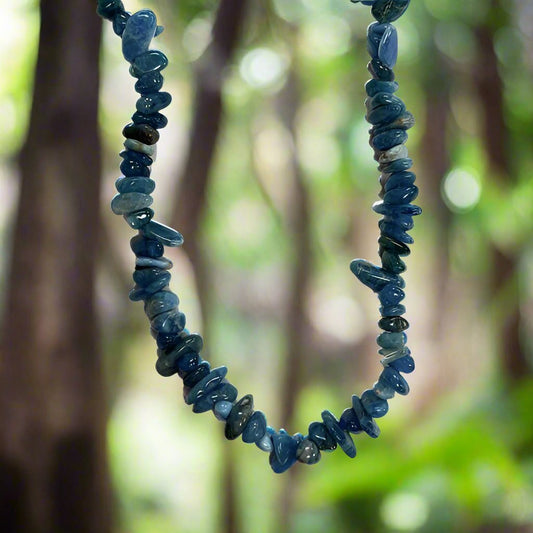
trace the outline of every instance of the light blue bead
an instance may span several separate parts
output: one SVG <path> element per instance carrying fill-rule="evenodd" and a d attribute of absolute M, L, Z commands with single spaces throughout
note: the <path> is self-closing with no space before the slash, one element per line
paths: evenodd
<path fill-rule="evenodd" d="M 155 34 L 157 23 L 155 14 L 150 10 L 142 10 L 133 14 L 127 21 L 122 37 L 122 51 L 124 56 L 127 61 L 132 62 L 138 56 L 147 51 L 151 41 Z"/>
<path fill-rule="evenodd" d="M 387 413 L 389 408 L 388 403 L 385 399 L 383 399 L 376 395 L 375 391 L 371 390 L 367 390 L 363 392 L 361 398 L 361 402 L 365 410 L 370 417 L 376 418 L 383 417 Z"/>
<path fill-rule="evenodd" d="M 216 418 L 221 421 L 225 422 L 233 406 L 233 403 L 228 401 L 223 400 L 215 403 L 213 410 Z"/>
<path fill-rule="evenodd" d="M 181 246 L 183 243 L 183 237 L 179 232 L 161 223 L 152 220 L 142 228 L 144 236 L 160 241 L 163 245 L 171 247 Z"/>
<path fill-rule="evenodd" d="M 148 145 L 137 140 L 128 138 L 123 143 L 126 149 L 132 150 L 149 156 L 153 160 L 155 160 L 155 156 L 157 152 L 156 145 Z"/>
<path fill-rule="evenodd" d="M 383 332 L 378 336 L 376 340 L 378 345 L 385 349 L 387 349 L 403 347 L 407 341 L 407 335 L 403 332 Z"/>
<path fill-rule="evenodd" d="M 393 68 L 397 61 L 398 47 L 398 37 L 396 28 L 388 23 L 379 44 L 378 53 L 378 57 L 386 67 Z"/>
<path fill-rule="evenodd" d="M 256 446 L 263 451 L 267 452 L 269 453 L 273 451 L 273 445 L 271 437 L 267 432 L 260 440 L 256 442 Z"/>
<path fill-rule="evenodd" d="M 362 283 L 370 288 L 375 292 L 378 292 L 384 288 L 388 283 L 394 283 L 400 286 L 403 284 L 403 280 L 397 276 L 384 271 L 383 269 L 374 265 L 363 259 L 355 259 L 350 263 L 350 268 L 353 273 Z"/>
<path fill-rule="evenodd" d="M 399 394 L 403 395 L 407 395 L 409 392 L 409 386 L 406 381 L 397 370 L 387 365 L 384 369 L 379 378 L 379 380 L 388 384 Z"/>

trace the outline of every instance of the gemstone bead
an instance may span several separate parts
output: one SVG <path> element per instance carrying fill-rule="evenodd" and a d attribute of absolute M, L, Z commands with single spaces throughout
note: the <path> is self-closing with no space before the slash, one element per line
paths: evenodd
<path fill-rule="evenodd" d="M 384 288 L 387 284 L 391 283 L 402 284 L 402 280 L 399 277 L 389 273 L 365 260 L 361 259 L 354 259 L 350 264 L 350 269 L 357 278 L 365 285 L 370 288 L 375 292 L 378 292 Z"/>
<path fill-rule="evenodd" d="M 135 91 L 141 94 L 145 94 L 157 92 L 162 88 L 164 79 L 162 75 L 158 70 L 154 72 L 150 72 L 143 75 L 139 78 L 135 84 Z"/>
<path fill-rule="evenodd" d="M 317 445 L 320 450 L 331 451 L 337 447 L 337 443 L 331 434 L 327 430 L 325 424 L 318 422 L 314 422 L 309 425 L 308 432 L 308 438 L 317 444 Z"/>
<path fill-rule="evenodd" d="M 121 13 L 116 13 L 113 17 L 112 21 L 112 25 L 114 33 L 119 36 L 122 36 L 126 26 L 127 22 L 131 15 L 125 12 L 119 12 Z"/>
<path fill-rule="evenodd" d="M 400 332 L 405 330 L 409 328 L 409 324 L 407 320 L 400 316 L 392 316 L 388 317 L 385 317 L 380 320 L 378 324 L 381 329 L 392 332 Z"/>
<path fill-rule="evenodd" d="M 382 264 L 383 269 L 387 271 L 392 273 L 397 274 L 403 273 L 406 269 L 405 263 L 401 260 L 399 256 L 393 253 L 388 252 L 384 251 L 381 256 Z"/>
<path fill-rule="evenodd" d="M 267 432 L 260 440 L 256 442 L 256 446 L 263 451 L 267 452 L 269 453 L 273 451 L 273 445 L 271 437 Z"/>
<path fill-rule="evenodd" d="M 225 429 L 225 437 L 229 440 L 236 439 L 244 430 L 253 413 L 253 396 L 249 394 L 242 397 L 239 401 L 235 403 L 227 419 Z"/>
<path fill-rule="evenodd" d="M 365 410 L 361 402 L 361 401 L 357 395 L 352 395 L 352 408 L 362 428 L 370 437 L 375 438 L 379 436 L 380 432 L 379 428 L 373 419 Z"/>
<path fill-rule="evenodd" d="M 152 219 L 154 215 L 154 211 L 150 208 L 146 208 L 128 214 L 123 216 L 128 225 L 133 229 L 140 229 Z"/>
<path fill-rule="evenodd" d="M 229 383 L 221 382 L 218 386 L 196 401 L 193 406 L 193 413 L 202 413 L 211 410 L 217 402 L 224 401 L 233 402 L 236 398 L 238 394 L 236 387 Z"/>
<path fill-rule="evenodd" d="M 156 370 L 162 377 L 168 377 L 180 372 L 184 374 L 192 371 L 198 367 L 200 362 L 199 354 L 195 352 L 189 352 L 178 357 L 174 357 L 173 354 L 169 354 L 161 352 L 156 362 Z"/>
<path fill-rule="evenodd" d="M 118 194 L 113 197 L 111 204 L 112 212 L 118 215 L 127 214 L 150 206 L 153 202 L 153 198 L 149 195 L 141 193 L 132 192 L 130 193 Z"/>
<path fill-rule="evenodd" d="M 97 9 L 97 13 L 102 17 L 110 20 L 117 14 L 124 11 L 124 6 L 121 0 L 98 0 Z"/>
<path fill-rule="evenodd" d="M 410 373 L 414 371 L 415 367 L 415 363 L 413 358 L 409 355 L 406 355 L 393 361 L 389 363 L 389 367 L 390 366 L 399 372 Z"/>
<path fill-rule="evenodd" d="M 351 458 L 356 457 L 356 448 L 350 435 L 341 428 L 338 421 L 330 411 L 324 410 L 321 415 L 324 423 L 328 431 L 334 438 L 343 451 Z"/>
<path fill-rule="evenodd" d="M 164 247 L 158 240 L 146 238 L 145 236 L 141 235 L 135 235 L 130 241 L 130 246 L 134 254 L 138 256 L 144 256 L 156 258 L 162 256 L 164 252 Z"/>
<path fill-rule="evenodd" d="M 378 345 L 385 349 L 398 348 L 403 347 L 407 341 L 407 335 L 401 331 L 401 333 L 383 332 L 378 336 L 376 340 Z"/>
<path fill-rule="evenodd" d="M 243 442 L 248 443 L 255 443 L 262 439 L 266 433 L 267 429 L 267 421 L 265 416 L 263 412 L 259 411 L 255 411 L 251 417 L 242 434 L 242 438 Z"/>
<path fill-rule="evenodd" d="M 127 138 L 123 145 L 128 149 L 130 149 L 138 152 L 143 153 L 151 157 L 155 161 L 157 153 L 157 149 L 156 145 L 148 145 L 136 140 Z"/>
<path fill-rule="evenodd" d="M 213 408 L 214 413 L 217 420 L 225 422 L 233 406 L 232 402 L 222 400 L 216 403 Z"/>
<path fill-rule="evenodd" d="M 385 235 L 381 235 L 378 240 L 378 244 L 380 245 L 379 252 L 380 254 L 385 251 L 391 252 L 400 256 L 406 256 L 410 254 L 410 248 L 405 244 L 390 237 Z"/>
<path fill-rule="evenodd" d="M 123 177 L 118 178 L 115 182 L 115 186 L 118 192 L 121 193 L 137 192 L 138 193 L 149 194 L 153 192 L 155 188 L 155 181 L 149 178 L 145 177 Z"/>
<path fill-rule="evenodd" d="M 124 159 L 120 165 L 120 169 L 124 176 L 129 177 L 144 177 L 148 178 L 151 172 L 150 167 L 137 161 L 129 159 Z"/>
<path fill-rule="evenodd" d="M 160 291 L 150 296 L 145 302 L 144 307 L 145 313 L 150 320 L 159 314 L 178 307 L 179 299 L 177 295 L 170 291 Z"/>
<path fill-rule="evenodd" d="M 132 121 L 137 124 L 147 124 L 157 129 L 163 128 L 168 124 L 168 119 L 163 115 L 159 113 L 145 114 L 141 113 L 137 111 L 137 112 L 132 115 Z"/>
<path fill-rule="evenodd" d="M 170 94 L 167 92 L 157 92 L 141 96 L 136 103 L 136 109 L 141 113 L 146 114 L 150 114 L 155 113 L 166 107 L 170 104 L 172 99 Z"/>
<path fill-rule="evenodd" d="M 378 294 L 379 301 L 383 305 L 392 305 L 398 303 L 405 298 L 405 292 L 397 286 L 397 284 L 391 283 L 386 285 Z"/>
<path fill-rule="evenodd" d="M 339 423 L 340 427 L 344 430 L 349 432 L 355 434 L 361 433 L 363 430 L 360 423 L 359 419 L 356 415 L 352 408 L 346 408 L 343 412 L 340 418 Z"/>
<path fill-rule="evenodd" d="M 280 433 L 276 433 L 271 436 L 273 446 L 273 450 L 270 455 L 270 463 L 271 467 L 275 473 L 282 473 L 292 466 L 296 461 L 296 452 L 298 445 L 297 441 L 291 436 L 280 431 Z"/>
<path fill-rule="evenodd" d="M 414 241 L 413 237 L 404 231 L 402 227 L 393 222 L 389 222 L 385 220 L 381 220 L 378 224 L 381 233 L 392 238 L 394 240 L 408 244 L 412 244 Z"/>
<path fill-rule="evenodd" d="M 130 291 L 129 296 L 130 300 L 137 301 L 148 298 L 150 295 L 155 293 L 161 290 L 167 286 L 170 280 L 170 273 L 165 271 L 161 271 L 161 275 L 156 280 L 149 284 L 145 286 L 141 286 L 137 285 Z"/>
<path fill-rule="evenodd" d="M 134 77 L 139 78 L 145 74 L 160 71 L 167 67 L 168 63 L 168 59 L 163 52 L 156 50 L 149 50 L 138 56 L 134 59 L 130 68 L 130 74 Z"/>
<path fill-rule="evenodd" d="M 392 129 L 376 135 L 372 137 L 370 143 L 373 148 L 378 151 L 385 151 L 399 144 L 403 144 L 407 141 L 408 135 L 405 130 L 401 129 Z"/>
<path fill-rule="evenodd" d="M 387 400 L 393 398 L 395 394 L 395 390 L 387 383 L 379 380 L 373 385 L 373 389 L 377 396 L 383 399 Z"/>
<path fill-rule="evenodd" d="M 160 136 L 156 129 L 147 124 L 140 124 L 130 123 L 123 128 L 122 134 L 127 138 L 133 139 L 148 145 L 153 145 L 159 140 Z"/>
<path fill-rule="evenodd" d="M 189 391 L 185 398 L 186 404 L 190 405 L 192 404 L 212 390 L 220 383 L 227 373 L 227 367 L 221 366 L 213 370 L 194 385 Z"/>
<path fill-rule="evenodd" d="M 367 49 L 370 55 L 374 58 L 378 57 L 378 51 L 383 35 L 390 25 L 386 24 L 381 24 L 374 22 L 368 26 L 367 31 Z"/>
<path fill-rule="evenodd" d="M 183 381 L 184 387 L 192 387 L 210 373 L 210 367 L 209 362 L 205 361 L 200 363 L 197 368 L 193 370 L 183 377 Z"/>
<path fill-rule="evenodd" d="M 399 159 L 386 163 L 380 164 L 378 168 L 380 172 L 391 174 L 395 172 L 398 172 L 410 169 L 414 163 L 411 158 L 406 157 L 406 158 Z"/>
<path fill-rule="evenodd" d="M 136 268 L 140 268 L 151 267 L 159 268 L 165 270 L 172 268 L 173 264 L 168 258 L 162 257 L 157 259 L 155 258 L 138 256 L 135 262 Z"/>
<path fill-rule="evenodd" d="M 142 10 L 133 14 L 127 21 L 122 37 L 122 50 L 124 58 L 131 63 L 138 56 L 147 51 L 151 41 L 154 37 L 157 24 L 156 15 L 150 10 Z"/>
<path fill-rule="evenodd" d="M 387 124 L 393 121 L 405 111 L 405 105 L 399 97 L 389 93 L 377 93 L 373 98 L 368 98 L 365 102 L 367 110 L 366 120 L 373 125 Z M 391 145 L 391 147 L 396 145 Z"/>
<path fill-rule="evenodd" d="M 408 154 L 407 147 L 403 144 L 399 144 L 383 152 L 378 152 L 375 154 L 375 158 L 380 164 L 387 163 L 400 159 L 407 158 Z"/>
<path fill-rule="evenodd" d="M 373 4 L 371 10 L 373 17 L 380 23 L 390 23 L 399 18 L 406 10 L 409 4 L 410 0 L 376 0 Z"/>
<path fill-rule="evenodd" d="M 312 465 L 318 463 L 321 458 L 321 454 L 316 443 L 309 439 L 304 439 L 298 446 L 296 452 L 296 457 L 298 461 L 303 463 Z"/>
<path fill-rule="evenodd" d="M 157 332 L 169 334 L 170 333 L 179 333 L 184 329 L 186 321 L 185 315 L 177 310 L 173 310 L 156 316 L 151 322 L 151 328 Z"/>
<path fill-rule="evenodd" d="M 379 380 L 384 382 L 388 384 L 399 394 L 403 395 L 407 395 L 410 389 L 408 384 L 401 374 L 395 369 L 390 366 L 386 366 L 380 376 Z"/>
<path fill-rule="evenodd" d="M 418 187 L 415 185 L 411 185 L 413 186 L 392 189 L 385 193 L 383 199 L 384 203 L 389 204 L 395 205 L 400 204 L 408 204 L 414 200 L 418 195 Z M 398 130 L 392 130 L 395 131 L 400 131 Z"/>
<path fill-rule="evenodd" d="M 398 90 L 399 86 L 397 82 L 393 81 L 384 81 L 374 79 L 368 80 L 365 85 L 365 89 L 368 96 L 372 97 L 381 92 L 391 94 Z"/>
<path fill-rule="evenodd" d="M 396 63 L 398 51 L 398 37 L 396 29 L 392 25 L 388 24 L 384 32 L 379 45 L 378 53 L 378 57 L 385 66 L 392 69 Z"/>
<path fill-rule="evenodd" d="M 183 242 L 183 237 L 179 232 L 167 226 L 153 220 L 143 227 L 143 233 L 148 237 L 156 239 L 166 246 L 173 247 L 180 246 Z"/>
<path fill-rule="evenodd" d="M 382 306 L 378 309 L 380 313 L 383 317 L 394 316 L 405 314 L 406 310 L 405 306 L 401 304 L 398 304 L 394 305 L 386 306 Z"/>
<path fill-rule="evenodd" d="M 393 70 L 389 68 L 385 65 L 377 58 L 372 58 L 372 60 L 368 63 L 367 67 L 371 75 L 376 79 L 383 81 L 394 81 L 395 77 Z"/>
<path fill-rule="evenodd" d="M 376 418 L 383 417 L 387 413 L 389 408 L 388 403 L 385 399 L 380 398 L 373 390 L 367 390 L 363 392 L 361 398 L 361 402 L 365 410 L 371 418 Z"/>
<path fill-rule="evenodd" d="M 170 281 L 170 273 L 169 273 L 162 269 L 154 267 L 148 268 L 136 269 L 133 274 L 133 279 L 140 287 L 144 288 L 149 286 L 156 282 L 164 280 L 166 282 L 165 285 Z"/>
<path fill-rule="evenodd" d="M 420 207 L 412 204 L 399 204 L 395 205 L 382 201 L 378 201 L 373 204 L 372 209 L 377 213 L 395 217 L 399 215 L 406 215 L 415 216 L 420 215 L 422 211 Z"/>

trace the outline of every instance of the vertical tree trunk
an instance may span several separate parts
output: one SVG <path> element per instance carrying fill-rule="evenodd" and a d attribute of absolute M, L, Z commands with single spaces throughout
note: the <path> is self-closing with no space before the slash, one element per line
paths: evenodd
<path fill-rule="evenodd" d="M 0 383 L 0 522 L 4 532 L 33 533 L 111 532 L 110 495 L 105 449 L 105 422 L 106 414 L 94 297 L 95 263 L 99 217 L 100 150 L 97 129 L 98 60 L 101 25 L 93 2 L 42 0 L 40 38 L 29 132 L 20 156 L 21 183 L 19 204 L 14 231 L 6 311 L 2 325 Z"/>

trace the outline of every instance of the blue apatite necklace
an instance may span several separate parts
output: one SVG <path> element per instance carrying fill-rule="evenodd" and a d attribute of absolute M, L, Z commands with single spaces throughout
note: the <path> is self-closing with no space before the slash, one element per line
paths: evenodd
<path fill-rule="evenodd" d="M 373 205 L 373 210 L 383 216 L 379 222 L 380 236 L 378 240 L 381 268 L 361 259 L 352 260 L 350 269 L 357 278 L 377 294 L 381 305 L 379 326 L 383 331 L 377 338 L 383 371 L 372 388 L 352 397 L 352 404 L 337 418 L 328 410 L 321 411 L 321 421 L 312 422 L 305 434 L 290 435 L 283 429 L 277 431 L 269 425 L 263 412 L 254 409 L 253 398 L 249 393 L 238 399 L 238 390 L 226 379 L 227 367 L 212 368 L 200 355 L 203 347 L 202 336 L 187 331 L 185 315 L 178 308 L 179 298 L 169 289 L 171 261 L 163 256 L 165 246 L 176 247 L 184 242 L 178 231 L 153 220 L 152 197 L 155 183 L 150 176 L 160 129 L 166 126 L 167 118 L 159 112 L 171 103 L 171 94 L 161 91 L 164 79 L 161 73 L 169 61 L 161 51 L 149 49 L 150 41 L 163 30 L 152 11 L 142 10 L 132 14 L 125 11 L 121 0 L 98 0 L 98 14 L 112 22 L 115 33 L 122 37 L 122 53 L 130 65 L 130 74 L 136 79 L 135 90 L 140 94 L 132 120 L 123 130 L 125 150 L 120 153 L 122 174 L 115 183 L 118 194 L 112 199 L 111 208 L 115 214 L 122 215 L 131 228 L 139 232 L 130 240 L 136 259 L 133 277 L 135 284 L 128 297 L 133 301 L 143 301 L 151 332 L 157 343 L 156 371 L 163 376 L 177 375 L 183 380 L 185 401 L 197 413 L 212 411 L 217 419 L 225 423 L 225 437 L 230 440 L 240 438 L 268 453 L 273 472 L 282 473 L 296 463 L 315 464 L 320 460 L 322 451 L 332 451 L 339 446 L 348 457 L 355 458 L 356 450 L 351 434 L 365 433 L 374 438 L 381 432 L 374 419 L 384 416 L 388 410 L 388 402 L 395 394 L 406 395 L 410 389 L 402 374 L 411 373 L 415 365 L 406 344 L 408 323 L 402 316 L 406 310 L 403 304 L 405 282 L 400 275 L 407 269 L 401 257 L 409 255 L 412 237 L 406 232 L 413 228 L 413 216 L 421 214 L 421 208 L 410 203 L 417 197 L 418 190 L 405 143 L 408 137 L 406 130 L 413 126 L 414 119 L 394 92 L 399 88 L 392 69 L 396 63 L 398 46 L 397 32 L 392 23 L 406 11 L 410 0 L 361 0 L 362 4 L 369 6 L 376 21 L 368 27 L 367 48 L 371 57 L 368 68 L 373 78 L 366 83 L 366 119 L 371 124 L 370 139 L 380 171 L 381 199 Z"/>

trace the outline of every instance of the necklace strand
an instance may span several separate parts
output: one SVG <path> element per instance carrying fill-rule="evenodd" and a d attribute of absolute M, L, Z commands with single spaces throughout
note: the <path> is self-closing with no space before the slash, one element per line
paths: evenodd
<path fill-rule="evenodd" d="M 405 143 L 408 136 L 406 130 L 413 126 L 414 118 L 400 98 L 394 95 L 398 88 L 393 69 L 397 59 L 398 43 L 397 31 L 391 23 L 406 11 L 410 0 L 350 0 L 370 7 L 376 21 L 367 28 L 367 48 L 371 58 L 367 67 L 373 78 L 366 83 L 366 119 L 371 124 L 370 139 L 380 173 L 380 200 L 373 205 L 373 210 L 384 216 L 379 222 L 380 236 L 378 240 L 381 268 L 361 259 L 354 259 L 349 267 L 356 277 L 378 295 L 381 318 L 378 324 L 383 331 L 377 338 L 383 371 L 372 388 L 352 397 L 352 404 L 338 419 L 327 409 L 321 413 L 322 421 L 311 422 L 306 434 L 289 435 L 283 428 L 277 431 L 269 425 L 263 412 L 254 409 L 253 398 L 249 393 L 237 400 L 238 390 L 226 379 L 227 367 L 212 368 L 200 355 L 203 345 L 202 337 L 185 329 L 185 315 L 178 309 L 179 299 L 169 288 L 171 261 L 163 256 L 165 246 L 180 246 L 184 240 L 178 231 L 153 220 L 152 199 L 155 183 L 150 176 L 160 129 L 166 126 L 167 118 L 159 112 L 171 103 L 171 94 L 161 91 L 163 80 L 161 72 L 169 63 L 163 52 L 149 49 L 151 40 L 163 31 L 152 11 L 142 10 L 132 14 L 126 12 L 121 0 L 98 0 L 97 14 L 112 22 L 115 33 L 122 38 L 122 53 L 130 65 L 130 74 L 136 79 L 135 90 L 140 94 L 132 120 L 123 130 L 125 150 L 120 153 L 122 175 L 114 182 L 118 193 L 112 200 L 111 207 L 115 214 L 122 215 L 131 228 L 139 231 L 129 242 L 136 257 L 133 279 L 135 284 L 128 297 L 133 301 L 143 301 L 151 332 L 157 343 L 156 371 L 163 376 L 177 375 L 183 379 L 185 401 L 197 413 L 212 411 L 217 419 L 225 423 L 225 437 L 231 441 L 240 437 L 246 443 L 255 443 L 258 448 L 268 453 L 273 472 L 282 473 L 296 463 L 315 464 L 321 459 L 321 451 L 331 451 L 339 447 L 351 458 L 355 457 L 356 449 L 351 434 L 365 433 L 374 438 L 379 436 L 380 430 L 374 419 L 384 416 L 388 410 L 388 402 L 395 394 L 406 395 L 410 389 L 403 375 L 414 371 L 414 361 L 406 345 L 408 322 L 402 316 L 406 311 L 401 302 L 405 296 L 402 274 L 407 268 L 401 257 L 409 255 L 412 238 L 407 232 L 413 228 L 413 216 L 421 214 L 421 208 L 410 203 L 417 197 L 418 190 Z"/>

